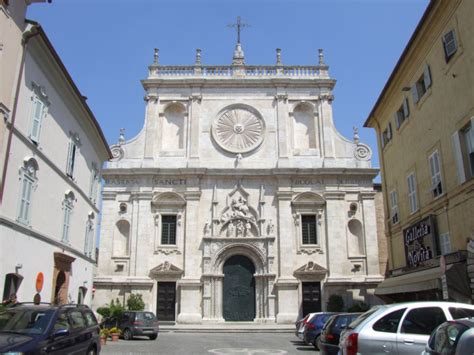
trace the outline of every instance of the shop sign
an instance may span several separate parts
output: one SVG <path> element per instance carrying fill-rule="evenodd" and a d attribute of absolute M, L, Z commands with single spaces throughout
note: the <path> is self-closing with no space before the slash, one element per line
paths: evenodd
<path fill-rule="evenodd" d="M 434 219 L 431 215 L 403 230 L 404 244 L 407 267 L 416 267 L 433 258 L 436 253 L 434 229 Z"/>

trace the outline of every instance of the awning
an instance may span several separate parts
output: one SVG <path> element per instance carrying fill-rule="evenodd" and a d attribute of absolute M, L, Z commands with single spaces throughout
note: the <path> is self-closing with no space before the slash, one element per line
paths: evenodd
<path fill-rule="evenodd" d="M 425 270 L 388 278 L 378 285 L 378 286 L 375 290 L 375 295 L 385 295 L 398 293 L 402 293 L 439 289 L 441 286 L 440 279 L 442 274 L 439 268 L 434 268 Z"/>
<path fill-rule="evenodd" d="M 437 267 L 429 269 L 393 277 L 388 278 L 378 285 L 375 291 L 375 295 L 386 295 L 422 291 L 438 289 L 442 289 L 441 281 L 442 271 Z M 466 264 L 462 263 L 453 264 L 447 265 L 446 273 L 448 289 L 450 294 L 454 292 L 460 295 L 470 296 L 470 289 L 466 269 Z"/>

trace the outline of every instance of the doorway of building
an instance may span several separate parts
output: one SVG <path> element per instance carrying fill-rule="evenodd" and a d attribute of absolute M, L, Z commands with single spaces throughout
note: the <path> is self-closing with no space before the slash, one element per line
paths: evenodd
<path fill-rule="evenodd" d="M 157 316 L 158 320 L 163 321 L 175 321 L 175 315 L 176 293 L 176 282 L 158 282 L 157 285 L 158 294 L 157 299 Z"/>
<path fill-rule="evenodd" d="M 64 271 L 59 271 L 56 278 L 54 295 L 54 299 L 53 303 L 56 304 L 66 304 L 67 302 L 67 292 L 66 279 L 66 275 Z"/>
<path fill-rule="evenodd" d="M 240 255 L 236 255 L 229 258 L 225 263 L 223 269 L 224 276 L 223 289 L 223 316 L 226 321 L 253 321 L 256 315 L 255 298 L 255 267 L 252 261 L 247 257 Z"/>
<path fill-rule="evenodd" d="M 314 312 L 321 312 L 321 300 L 320 293 L 321 295 L 320 287 L 321 289 L 320 282 L 302 282 L 303 300 L 302 305 L 303 311 L 303 315 Z"/>

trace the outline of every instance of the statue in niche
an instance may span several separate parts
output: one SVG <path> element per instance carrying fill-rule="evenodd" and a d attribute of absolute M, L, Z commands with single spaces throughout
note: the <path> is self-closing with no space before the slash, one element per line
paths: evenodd
<path fill-rule="evenodd" d="M 204 236 L 207 236 L 205 237 L 209 236 L 211 231 L 210 224 L 206 222 L 204 228 Z"/>
<path fill-rule="evenodd" d="M 233 237 L 235 234 L 235 230 L 233 222 L 229 222 L 227 230 L 227 237 Z"/>
<path fill-rule="evenodd" d="M 251 236 L 251 225 L 247 220 L 247 223 L 245 225 L 245 235 L 243 236 Z"/>
<path fill-rule="evenodd" d="M 238 217 L 247 217 L 249 210 L 248 205 L 247 207 L 247 202 L 244 198 L 240 197 L 237 201 L 234 198 L 232 201 L 231 206 L 235 216 Z"/>
<path fill-rule="evenodd" d="M 271 219 L 270 218 L 269 223 L 267 227 L 267 235 L 273 235 L 274 233 L 274 225 Z"/>
<path fill-rule="evenodd" d="M 243 223 L 242 220 L 238 220 L 240 221 L 237 221 L 236 230 L 236 236 L 239 237 L 243 236 L 244 234 L 244 228 L 245 228 Z"/>

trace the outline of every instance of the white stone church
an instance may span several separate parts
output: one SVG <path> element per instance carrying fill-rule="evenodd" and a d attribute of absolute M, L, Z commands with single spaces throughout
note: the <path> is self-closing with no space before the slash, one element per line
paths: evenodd
<path fill-rule="evenodd" d="M 252 66 L 245 64 L 243 51 L 239 39 L 234 53 L 232 66 L 210 66 L 201 64 L 201 51 L 197 49 L 195 64 L 190 66 L 163 66 L 159 64 L 157 49 L 147 78 L 142 83 L 145 91 L 146 109 L 144 127 L 136 137 L 126 141 L 122 134 L 117 145 L 111 146 L 114 157 L 104 170 L 103 215 L 98 270 L 94 280 L 95 290 L 94 306 L 99 307 L 117 298 L 124 302 L 131 293 L 142 293 L 147 309 L 156 313 L 159 319 L 187 323 L 250 321 L 265 323 L 289 323 L 308 311 L 325 310 L 328 297 L 333 294 L 342 295 L 347 307 L 359 300 L 371 305 L 379 302 L 373 295 L 374 288 L 382 279 L 379 266 L 373 180 L 379 171 L 371 167 L 371 149 L 359 141 L 356 129 L 352 140 L 345 138 L 336 130 L 332 113 L 334 80 L 329 75 L 321 49 L 316 66 L 289 66 L 282 64 L 281 53 L 277 48 L 276 65 Z"/>

